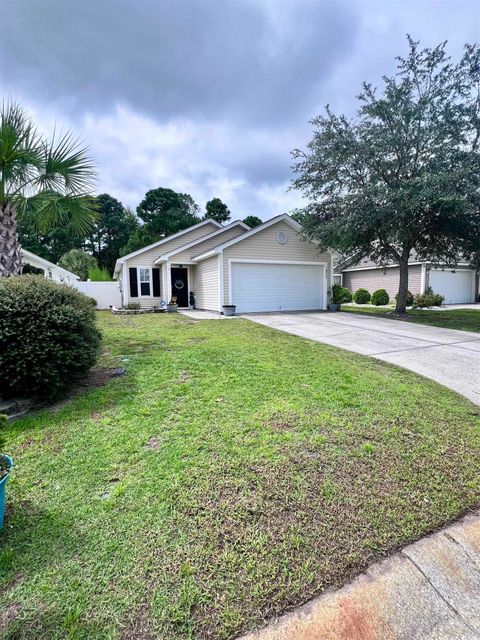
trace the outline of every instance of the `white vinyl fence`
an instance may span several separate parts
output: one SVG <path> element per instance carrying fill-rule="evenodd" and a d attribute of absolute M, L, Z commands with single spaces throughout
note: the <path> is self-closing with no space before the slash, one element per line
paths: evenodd
<path fill-rule="evenodd" d="M 111 282 L 100 282 L 76 281 L 74 285 L 77 289 L 86 295 L 94 298 L 97 302 L 97 309 L 108 309 L 110 306 L 121 307 L 121 295 L 119 286 L 119 282 L 115 281 Z"/>

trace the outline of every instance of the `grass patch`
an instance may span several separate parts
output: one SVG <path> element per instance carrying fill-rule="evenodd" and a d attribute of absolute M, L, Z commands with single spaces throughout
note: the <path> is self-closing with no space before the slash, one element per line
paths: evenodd
<path fill-rule="evenodd" d="M 8 490 L 9 513 L 0 543 L 0 636 L 5 639 L 97 640 L 161 638 L 165 640 L 226 640 L 304 601 L 331 585 L 340 585 L 376 559 L 457 517 L 480 502 L 480 419 L 478 409 L 450 391 L 402 369 L 273 330 L 244 320 L 196 322 L 180 315 L 116 316 L 98 313 L 105 340 L 104 366 L 126 366 L 127 374 L 60 406 L 9 424 L 6 436 L 16 465 Z"/>
<path fill-rule="evenodd" d="M 480 332 L 480 310 L 470 309 L 430 310 L 426 310 L 412 309 L 408 311 L 409 318 L 405 319 L 387 315 L 393 311 L 392 307 L 361 306 L 341 305 L 341 311 L 352 313 L 366 314 L 383 316 L 390 319 L 400 320 L 445 328 L 474 332 Z"/>

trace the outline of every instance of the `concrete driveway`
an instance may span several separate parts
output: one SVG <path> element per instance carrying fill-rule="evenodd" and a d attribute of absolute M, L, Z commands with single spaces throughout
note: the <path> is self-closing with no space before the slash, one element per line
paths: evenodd
<path fill-rule="evenodd" d="M 412 323 L 342 312 L 275 313 L 246 315 L 245 317 L 255 322 L 293 334 L 395 364 L 425 376 L 463 395 L 480 406 L 480 333 L 467 332 L 440 328 Z"/>

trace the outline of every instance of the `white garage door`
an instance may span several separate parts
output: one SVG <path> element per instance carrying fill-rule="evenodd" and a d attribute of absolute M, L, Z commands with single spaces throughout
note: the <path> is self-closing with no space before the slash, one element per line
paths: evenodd
<path fill-rule="evenodd" d="M 473 270 L 459 270 L 453 271 L 431 270 L 429 277 L 429 285 L 435 293 L 438 293 L 444 296 L 446 304 L 457 304 L 474 302 L 474 284 L 475 274 Z"/>
<path fill-rule="evenodd" d="M 312 310 L 323 308 L 323 291 L 324 269 L 322 265 L 248 263 L 234 263 L 231 266 L 232 304 L 236 304 L 237 312 Z"/>

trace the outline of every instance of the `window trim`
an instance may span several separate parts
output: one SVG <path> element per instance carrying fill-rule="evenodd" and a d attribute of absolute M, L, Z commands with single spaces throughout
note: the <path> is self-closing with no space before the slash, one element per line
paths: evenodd
<path fill-rule="evenodd" d="M 152 272 L 152 267 L 148 266 L 137 266 L 137 276 L 138 298 L 149 298 L 153 297 L 152 292 L 153 283 Z M 141 270 L 147 270 L 149 274 L 149 282 L 148 280 L 149 288 L 149 294 L 142 294 L 142 290 L 141 286 L 142 282 L 140 278 L 140 274 Z M 143 285 L 147 282 L 143 281 Z"/>

